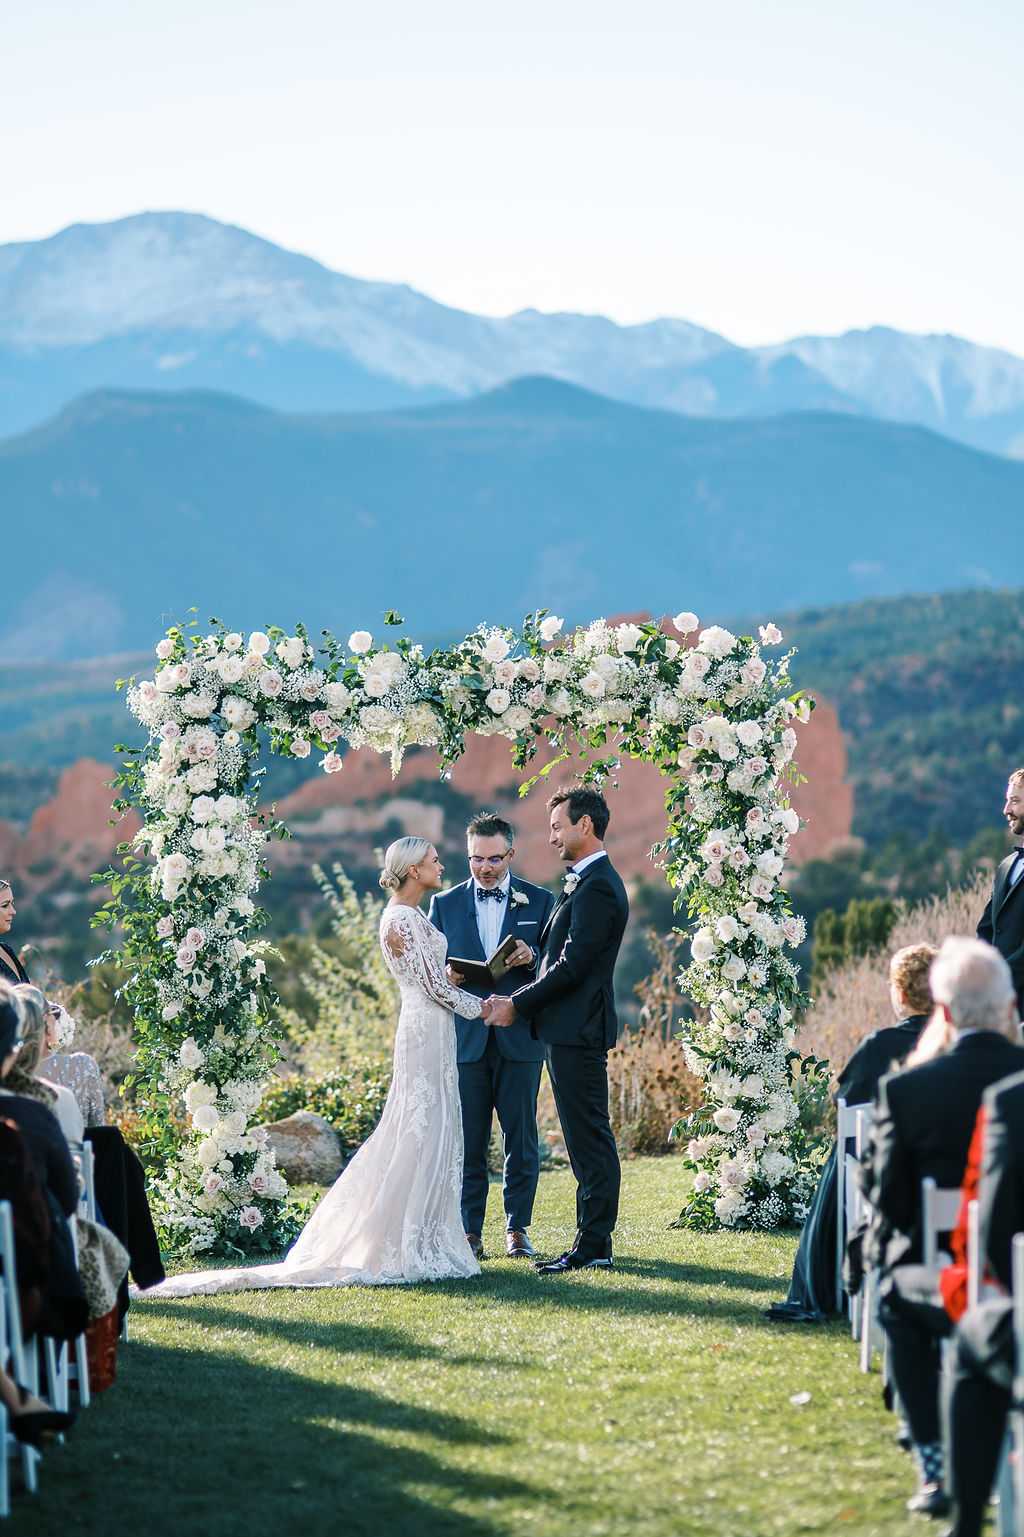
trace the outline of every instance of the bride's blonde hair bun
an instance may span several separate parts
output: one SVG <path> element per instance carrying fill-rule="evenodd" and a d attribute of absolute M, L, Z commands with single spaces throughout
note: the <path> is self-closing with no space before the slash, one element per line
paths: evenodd
<path fill-rule="evenodd" d="M 411 866 L 417 864 L 423 860 L 433 845 L 427 840 L 414 837 L 404 837 L 389 845 L 384 856 L 384 866 L 379 878 L 379 885 L 386 891 L 397 891 L 404 884 Z"/>

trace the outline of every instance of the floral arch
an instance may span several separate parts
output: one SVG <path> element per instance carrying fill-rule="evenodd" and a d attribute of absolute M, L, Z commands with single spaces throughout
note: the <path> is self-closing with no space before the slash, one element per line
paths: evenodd
<path fill-rule="evenodd" d="M 520 631 L 484 626 L 457 644 L 428 654 L 403 637 L 378 646 L 368 632 L 355 632 L 344 648 L 327 631 L 316 654 L 303 627 L 242 636 L 215 621 L 207 635 L 171 628 L 158 645 L 155 677 L 128 686 L 128 706 L 150 733 L 147 747 L 126 752 L 115 810 L 142 809 L 145 826 L 123 853 L 123 870 L 106 874 L 113 894 L 96 921 L 123 930 L 117 959 L 132 972 L 124 991 L 134 1010 L 146 1129 L 165 1166 L 155 1192 L 164 1229 L 191 1252 L 272 1250 L 287 1236 L 286 1187 L 269 1146 L 251 1128 L 276 1051 L 275 1006 L 256 934 L 267 916 L 255 906 L 266 838 L 285 829 L 256 819 L 258 727 L 268 730 L 273 751 L 303 759 L 319 752 L 323 772 L 344 771 L 338 740 L 391 753 L 394 766 L 412 743 L 436 747 L 442 771 L 461 756 L 467 732 L 508 737 L 516 767 L 524 769 L 545 740 L 563 753 L 575 738 L 595 783 L 613 775 L 621 754 L 656 762 L 666 777 L 666 838 L 652 850 L 695 926 L 681 987 L 701 1008 L 684 1035 L 688 1060 L 705 1082 L 706 1104 L 687 1121 L 695 1190 L 682 1219 L 686 1225 L 769 1228 L 804 1216 L 810 1184 L 791 1079 L 794 1014 L 803 1001 L 795 968 L 785 952 L 804 937 L 781 882 L 789 839 L 801 823 L 789 804 L 796 717 L 806 719 L 812 702 L 789 694 L 788 655 L 768 665 L 760 649 L 783 641 L 774 624 L 760 628 L 760 643 L 682 613 L 671 622 L 678 640 L 654 624 L 591 624 L 564 635 L 561 621 L 540 610 Z M 173 1128 L 182 1103 L 190 1126 L 183 1140 Z"/>

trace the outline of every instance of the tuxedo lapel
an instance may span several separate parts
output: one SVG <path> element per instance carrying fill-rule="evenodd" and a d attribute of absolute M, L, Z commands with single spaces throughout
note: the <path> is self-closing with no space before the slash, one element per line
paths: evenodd
<path fill-rule="evenodd" d="M 512 899 L 516 890 L 514 882 L 510 880 L 510 884 L 504 905 L 504 917 L 499 936 L 499 942 L 503 940 L 513 931 L 514 915 L 517 909 Z"/>
<path fill-rule="evenodd" d="M 1010 878 L 1016 858 L 1016 854 L 1012 854 L 1001 864 L 997 872 L 994 888 L 993 913 L 997 913 L 1004 905 L 1020 888 L 1024 880 L 1024 874 L 1011 887 Z"/>

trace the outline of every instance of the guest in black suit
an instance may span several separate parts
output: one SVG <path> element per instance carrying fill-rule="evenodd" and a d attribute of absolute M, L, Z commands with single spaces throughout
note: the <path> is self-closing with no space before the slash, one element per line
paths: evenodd
<path fill-rule="evenodd" d="M 945 1406 L 951 1451 L 951 1488 L 956 1514 L 951 1537 L 980 1537 L 985 1510 L 994 1482 L 1011 1399 L 1015 1367 L 1011 1298 L 1007 1296 L 984 1301 L 964 1314 L 955 1334 L 952 1372 Z M 988 1090 L 983 1098 L 987 1117 L 979 1187 L 980 1251 L 989 1273 L 1008 1292 L 1012 1283 L 1011 1243 L 1014 1233 L 1024 1230 L 1024 1073 L 1018 1073 Z"/>
<path fill-rule="evenodd" d="M 488 1190 L 488 1153 L 493 1117 L 496 1111 L 504 1143 L 503 1195 L 507 1255 L 516 1258 L 534 1254 L 528 1235 L 540 1169 L 536 1109 L 545 1049 L 518 1018 L 510 1028 L 496 1032 L 485 1021 L 456 1016 L 457 1055 L 464 1142 L 462 1216 L 467 1238 L 477 1257 L 482 1257 L 482 1234 Z M 509 934 L 519 941 L 508 962 L 511 968 L 497 983 L 497 993 L 506 997 L 525 981 L 535 978 L 539 938 L 554 904 L 551 892 L 513 876 L 510 869 L 515 853 L 512 825 L 493 813 L 479 813 L 466 826 L 470 878 L 466 883 L 432 897 L 427 917 L 447 938 L 449 955 L 483 962 Z M 465 983 L 461 975 L 449 967 L 452 982 L 482 998 L 492 990 Z"/>
<path fill-rule="evenodd" d="M 868 1196 L 878 1218 L 873 1245 L 882 1270 L 880 1316 L 889 1340 L 893 1378 L 908 1420 L 920 1470 L 919 1486 L 907 1509 L 930 1515 L 942 1514 L 950 1505 L 944 1486 L 938 1398 L 941 1335 L 950 1326 L 938 1299 L 936 1277 L 922 1268 L 921 1181 L 930 1175 L 940 1188 L 960 1187 L 982 1094 L 993 1083 L 1024 1068 L 1024 1048 L 1020 1047 L 1012 978 L 1005 960 L 990 946 L 973 939 L 947 938 L 930 972 L 932 996 L 955 1035 L 949 1050 L 929 1061 L 883 1079 L 874 1128 Z"/>
<path fill-rule="evenodd" d="M 537 979 L 516 991 L 510 999 L 492 998 L 491 1024 L 508 1028 L 518 1015 L 530 1021 L 532 1034 L 545 1045 L 548 1071 L 570 1161 L 577 1183 L 577 1233 L 573 1246 L 555 1261 L 536 1267 L 544 1274 L 611 1265 L 611 1236 L 617 1218 L 620 1172 L 617 1150 L 608 1115 L 607 1051 L 616 1043 L 618 1028 L 613 991 L 613 970 L 628 917 L 628 902 L 623 882 L 610 864 L 603 842 L 611 814 L 601 793 L 582 786 L 560 790 L 549 801 L 551 843 L 568 869 L 562 893 L 540 938 L 541 956 Z"/>
<path fill-rule="evenodd" d="M 0 940 L 0 979 L 12 985 L 29 981 L 28 975 L 14 951 L 5 943 Z M 10 931 L 16 911 L 12 890 L 8 880 L 0 877 L 0 936 L 6 936 Z"/>
<path fill-rule="evenodd" d="M 1018 1002 L 1018 1013 L 1024 1018 L 1024 888 L 1020 879 L 1024 871 L 1024 846 L 1018 845 L 999 865 L 995 874 L 992 893 L 977 928 L 978 937 L 995 946 L 1006 959 L 1010 967 Z M 1018 839 L 1024 837 L 1024 768 L 1019 768 L 1010 776 L 1003 810 L 1011 835 Z"/>
<path fill-rule="evenodd" d="M 890 1000 L 898 1023 L 874 1031 L 859 1044 L 837 1080 L 836 1096 L 849 1105 L 874 1104 L 881 1078 L 903 1062 L 915 1046 L 931 1012 L 932 1004 L 928 975 L 938 950 L 931 944 L 906 946 L 893 954 L 889 964 Z M 835 1278 L 836 1260 L 836 1222 L 844 1220 L 837 1210 L 837 1160 L 854 1151 L 851 1140 L 845 1149 L 834 1145 L 822 1172 L 801 1236 L 787 1298 L 769 1308 L 766 1315 L 772 1321 L 819 1322 L 837 1311 Z"/>

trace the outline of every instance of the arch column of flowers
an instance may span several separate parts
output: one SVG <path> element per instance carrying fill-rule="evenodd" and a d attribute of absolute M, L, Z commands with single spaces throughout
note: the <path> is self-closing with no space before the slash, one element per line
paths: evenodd
<path fill-rule="evenodd" d="M 507 736 L 517 768 L 526 769 L 540 745 L 582 746 L 587 778 L 600 782 L 614 773 L 622 754 L 657 763 L 666 777 L 667 835 L 653 851 L 695 926 L 681 987 L 701 1008 L 684 1031 L 688 1059 L 705 1084 L 706 1103 L 689 1121 L 688 1159 L 697 1172 L 684 1224 L 769 1228 L 804 1215 L 812 1177 L 802 1153 L 791 1077 L 793 1016 L 803 1000 L 788 951 L 804 937 L 781 882 L 789 839 L 801 825 L 788 800 L 797 717 L 807 718 L 811 702 L 789 693 L 788 656 L 769 664 L 760 652 L 783 641 L 772 624 L 755 641 L 678 614 L 671 636 L 654 624 L 591 624 L 564 635 L 561 621 L 541 610 L 519 631 L 486 625 L 454 646 L 429 653 L 403 637 L 377 645 L 369 632 L 354 632 L 345 648 L 326 632 L 316 653 L 303 627 L 241 635 L 216 622 L 205 635 L 172 628 L 158 644 L 155 675 L 128 687 L 128 706 L 150 733 L 146 747 L 128 753 L 118 779 L 117 809 L 142 808 L 144 826 L 109 879 L 113 894 L 97 920 L 123 932 L 116 958 L 131 969 L 125 990 L 136 1016 L 137 1059 L 150 1144 L 164 1165 L 155 1192 L 165 1233 L 190 1252 L 266 1252 L 289 1236 L 285 1182 L 255 1122 L 265 1080 L 277 1053 L 274 996 L 266 980 L 260 929 L 267 917 L 256 905 L 266 838 L 285 829 L 257 818 L 259 729 L 269 732 L 271 750 L 303 760 L 316 754 L 324 773 L 344 771 L 338 741 L 390 753 L 395 770 L 410 744 L 436 748 L 443 770 L 459 758 L 468 733 Z"/>

